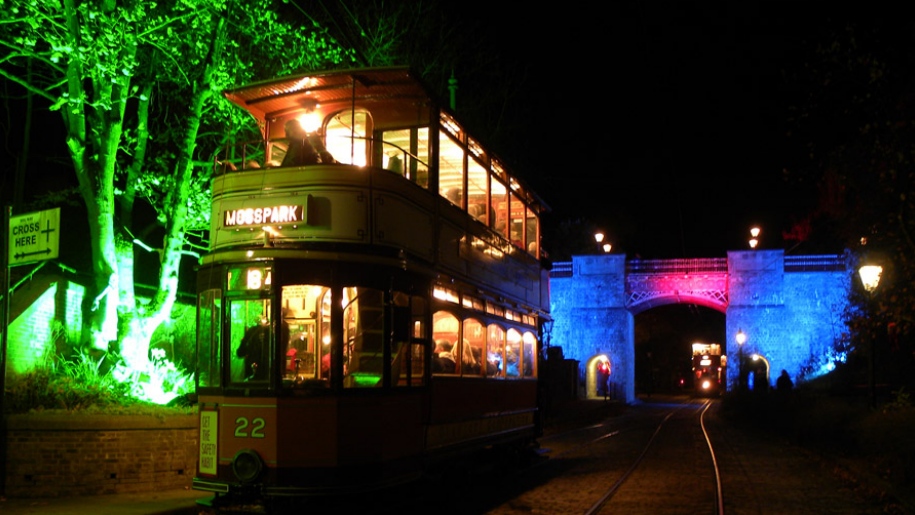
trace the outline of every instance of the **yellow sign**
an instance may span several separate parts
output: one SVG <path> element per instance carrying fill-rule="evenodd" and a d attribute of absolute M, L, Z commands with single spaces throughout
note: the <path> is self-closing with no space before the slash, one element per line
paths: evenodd
<path fill-rule="evenodd" d="M 206 410 L 200 412 L 199 455 L 199 472 L 203 474 L 217 475 L 217 468 L 218 412 Z"/>
<path fill-rule="evenodd" d="M 60 217 L 60 208 L 53 209 L 10 217 L 9 238 L 9 266 L 13 266 L 57 258 L 59 253 Z"/>

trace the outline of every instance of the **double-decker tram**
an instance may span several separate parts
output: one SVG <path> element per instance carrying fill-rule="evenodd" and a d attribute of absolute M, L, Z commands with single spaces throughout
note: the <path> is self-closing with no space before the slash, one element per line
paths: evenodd
<path fill-rule="evenodd" d="M 726 379 L 727 356 L 722 354 L 720 344 L 712 343 L 697 343 L 692 343 L 692 367 L 694 386 L 697 395 L 706 396 L 717 396 L 723 392 Z"/>
<path fill-rule="evenodd" d="M 547 206 L 433 97 L 408 68 L 387 68 L 323 72 L 259 82 L 225 92 L 227 98 L 257 119 L 263 139 L 231 147 L 219 156 L 212 186 L 211 244 L 198 269 L 198 393 L 201 451 L 193 488 L 216 493 L 209 502 L 217 506 L 245 499 L 360 492 L 415 479 L 434 466 L 446 466 L 473 451 L 497 447 L 528 448 L 538 435 L 537 377 L 539 329 L 549 310 L 547 275 L 539 258 L 540 218 Z"/>

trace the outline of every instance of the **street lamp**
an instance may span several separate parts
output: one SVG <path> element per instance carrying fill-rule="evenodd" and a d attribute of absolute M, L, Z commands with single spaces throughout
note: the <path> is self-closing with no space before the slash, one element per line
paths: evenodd
<path fill-rule="evenodd" d="M 751 249 L 755 249 L 757 247 L 759 242 L 758 237 L 761 231 L 759 227 L 755 226 L 750 229 L 751 238 L 749 241 L 749 245 Z"/>
<path fill-rule="evenodd" d="M 872 300 L 882 276 L 883 267 L 878 265 L 870 264 L 865 264 L 859 267 L 858 271 L 860 279 L 864 288 Z M 875 351 L 876 343 L 874 337 L 869 337 L 869 352 L 868 375 L 869 400 L 871 408 L 876 408 L 875 369 Z"/>
<path fill-rule="evenodd" d="M 612 248 L 612 244 L 608 243 L 604 243 L 602 247 L 604 253 L 610 253 Z"/>
<path fill-rule="evenodd" d="M 605 235 L 601 232 L 597 232 L 594 234 L 594 238 L 597 244 L 598 253 L 600 253 L 602 247 L 602 243 L 604 239 Z"/>
<path fill-rule="evenodd" d="M 741 390 L 743 390 L 745 385 L 744 374 L 744 366 L 743 353 L 742 349 L 743 345 L 746 341 L 747 337 L 745 333 L 739 328 L 735 338 L 738 345 L 738 372 L 739 376 L 738 385 Z"/>

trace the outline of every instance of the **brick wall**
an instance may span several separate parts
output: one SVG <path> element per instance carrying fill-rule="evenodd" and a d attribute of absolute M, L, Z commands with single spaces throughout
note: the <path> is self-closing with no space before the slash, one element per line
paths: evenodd
<path fill-rule="evenodd" d="M 196 468 L 197 450 L 197 415 L 183 415 L 163 417 L 119 415 L 81 415 L 61 413 L 13 415 L 6 418 L 7 434 L 6 496 L 30 498 L 145 492 L 190 487 Z"/>

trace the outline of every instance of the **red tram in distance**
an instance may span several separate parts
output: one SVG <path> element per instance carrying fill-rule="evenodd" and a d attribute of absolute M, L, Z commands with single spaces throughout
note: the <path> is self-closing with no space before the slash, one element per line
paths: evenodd
<path fill-rule="evenodd" d="M 548 276 L 539 259 L 540 217 L 548 207 L 460 124 L 455 115 L 437 101 L 408 68 L 380 68 L 313 73 L 257 83 L 225 92 L 226 97 L 256 118 L 264 139 L 232 147 L 218 157 L 212 188 L 211 244 L 198 269 L 198 396 L 200 419 L 200 453 L 193 488 L 216 493 L 207 503 L 217 506 L 258 498 L 362 492 L 416 479 L 430 467 L 448 464 L 474 450 L 500 446 L 528 449 L 539 434 L 537 388 L 540 327 L 549 314 Z"/>
<path fill-rule="evenodd" d="M 727 356 L 721 354 L 721 345 L 715 344 L 697 343 L 692 343 L 692 368 L 695 393 L 701 396 L 716 396 L 721 394 L 725 388 Z"/>

